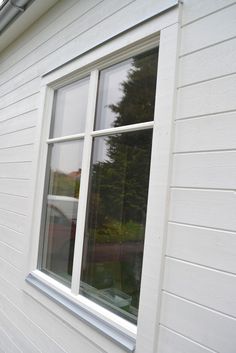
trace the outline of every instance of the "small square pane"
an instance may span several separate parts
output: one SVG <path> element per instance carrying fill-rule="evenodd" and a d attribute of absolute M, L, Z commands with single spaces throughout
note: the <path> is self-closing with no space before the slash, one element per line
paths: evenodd
<path fill-rule="evenodd" d="M 154 114 L 155 91 L 156 85 L 158 50 L 157 48 L 139 55 L 115 65 L 101 71 L 100 75 L 96 119 L 95 130 L 103 129 L 145 122 L 153 120 Z"/>
<path fill-rule="evenodd" d="M 44 241 L 42 265 L 42 270 L 49 273 L 63 283 L 69 284 L 71 279 L 75 237 L 77 218 L 77 212 L 80 189 L 80 182 L 82 159 L 83 141 L 77 141 L 58 144 L 54 144 L 51 148 L 51 153 L 49 175 L 49 180 L 48 193 L 45 202 L 44 235 Z"/>
<path fill-rule="evenodd" d="M 53 125 L 51 133 L 51 138 L 66 136 L 79 133 L 83 133 L 85 130 L 86 115 L 87 109 L 88 96 L 89 78 L 84 79 L 70 84 L 58 89 L 55 93 L 54 112 L 53 121 Z"/>

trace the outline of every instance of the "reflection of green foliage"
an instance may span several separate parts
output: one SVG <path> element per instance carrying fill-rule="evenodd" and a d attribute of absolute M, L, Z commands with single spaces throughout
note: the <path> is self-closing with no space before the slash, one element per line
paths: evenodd
<path fill-rule="evenodd" d="M 115 220 L 111 220 L 109 221 L 93 231 L 97 243 L 121 243 L 131 241 L 142 241 L 144 238 L 144 226 L 141 224 L 135 223 L 131 221 L 128 222 L 124 224 Z"/>
<path fill-rule="evenodd" d="M 54 195 L 66 196 L 78 198 L 79 196 L 80 182 L 80 178 L 76 179 L 76 178 L 58 171 L 51 171 L 51 175 L 50 182 L 51 188 L 50 186 L 51 191 L 50 192 Z"/>

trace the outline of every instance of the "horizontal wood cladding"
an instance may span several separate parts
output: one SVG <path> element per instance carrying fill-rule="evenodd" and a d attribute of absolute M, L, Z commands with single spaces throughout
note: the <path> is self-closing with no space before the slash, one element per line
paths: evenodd
<path fill-rule="evenodd" d="M 184 3 L 184 8 L 182 20 L 182 24 L 184 25 L 189 24 L 189 25 L 194 21 L 198 21 L 203 17 L 205 17 L 210 14 L 234 3 L 236 1 L 234 0 L 219 0 L 215 1 L 209 0 L 185 0 Z"/>
<path fill-rule="evenodd" d="M 209 47 L 205 49 L 180 58 L 179 65 L 178 87 L 192 84 L 203 81 L 215 79 L 222 76 L 232 74 L 236 72 L 236 38 Z"/>
<path fill-rule="evenodd" d="M 236 220 L 235 216 L 236 202 L 236 193 L 232 191 L 190 189 L 186 189 L 172 189 L 170 203 L 170 213 L 169 220 L 176 222 L 202 226 L 225 230 L 236 231 Z"/>
<path fill-rule="evenodd" d="M 0 225 L 7 227 L 15 231 L 20 233 L 24 233 L 26 230 L 26 223 L 27 221 L 25 216 L 12 211 L 1 209 L 0 210 Z"/>
<path fill-rule="evenodd" d="M 188 187 L 224 189 L 229 189 L 236 190 L 236 151 L 224 151 L 222 152 L 210 152 L 198 153 L 176 154 L 173 159 L 172 187 Z"/>
<path fill-rule="evenodd" d="M 195 22 L 188 26 L 182 27 L 182 33 L 180 53 L 181 55 L 185 55 L 194 51 L 196 51 L 215 44 L 229 39 L 236 36 L 236 6 L 235 2 L 230 6 L 203 18 Z"/>
<path fill-rule="evenodd" d="M 225 314 L 236 318 L 236 303 L 235 296 L 231 294 L 236 292 L 236 275 L 223 272 L 214 269 L 210 269 L 206 267 L 188 263 L 181 260 L 172 259 L 167 257 L 165 263 L 165 273 L 163 289 L 168 292 L 176 295 Z"/>
<path fill-rule="evenodd" d="M 175 129 L 174 148 L 173 148 L 175 153 L 184 152 L 188 153 L 189 152 L 210 151 L 225 150 L 236 149 L 235 128 L 236 130 L 236 111 L 233 112 L 214 115 L 204 116 L 200 118 L 189 119 L 176 121 Z"/>
<path fill-rule="evenodd" d="M 225 353 L 235 353 L 236 341 L 235 330 L 236 332 L 236 321 L 235 319 L 202 306 L 167 293 L 163 293 L 161 313 L 161 323 L 168 328 L 169 327 L 178 333 L 216 352 Z M 173 352 L 175 352 L 173 345 L 172 347 Z"/>
<path fill-rule="evenodd" d="M 178 93 L 177 110 L 176 115 L 177 119 L 189 118 L 190 117 L 203 116 L 209 114 L 222 113 L 228 111 L 236 110 L 235 89 L 236 91 L 236 73 L 235 75 L 220 78 L 216 80 L 204 82 L 193 86 L 189 86 L 179 89 Z"/>
<path fill-rule="evenodd" d="M 187 338 L 182 335 L 167 328 L 161 325 L 160 327 L 159 342 L 158 347 L 159 351 L 157 352 L 166 353 L 200 353 L 215 353 L 215 352 Z"/>
<path fill-rule="evenodd" d="M 168 232 L 166 254 L 168 256 L 208 267 L 235 274 L 236 276 L 236 264 L 235 260 L 236 256 L 236 233 L 227 231 L 218 230 L 195 226 L 175 223 L 168 223 Z"/>
<path fill-rule="evenodd" d="M 13 163 L 1 163 L 0 166 L 0 180 L 5 179 L 31 179 L 32 170 L 32 166 L 31 162 L 21 162 L 17 163 L 11 162 Z"/>

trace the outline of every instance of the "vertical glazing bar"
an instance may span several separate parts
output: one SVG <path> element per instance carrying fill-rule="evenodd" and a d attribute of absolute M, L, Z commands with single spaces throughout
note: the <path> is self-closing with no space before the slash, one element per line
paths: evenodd
<path fill-rule="evenodd" d="M 73 268 L 72 277 L 72 281 L 71 290 L 73 294 L 77 295 L 79 292 L 80 282 L 80 278 L 82 259 L 83 248 L 84 232 L 86 216 L 86 210 L 87 198 L 89 179 L 89 174 L 90 164 L 92 145 L 92 138 L 91 133 L 93 130 L 94 120 L 95 118 L 96 102 L 98 81 L 99 73 L 97 69 L 91 72 L 89 92 L 88 99 L 88 105 L 86 123 L 85 135 L 83 151 L 82 171 L 80 189 L 80 195 L 77 218 L 78 222 L 77 223 L 76 236 L 74 252 Z"/>

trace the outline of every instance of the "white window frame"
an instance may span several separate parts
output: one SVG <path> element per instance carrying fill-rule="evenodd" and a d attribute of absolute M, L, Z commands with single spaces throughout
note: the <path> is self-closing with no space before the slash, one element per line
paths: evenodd
<path fill-rule="evenodd" d="M 38 159 L 35 166 L 34 177 L 35 182 L 34 187 L 35 192 L 32 198 L 32 221 L 30 232 L 32 239 L 30 246 L 30 260 L 26 267 L 26 282 L 23 290 L 50 308 L 51 299 L 61 306 L 58 315 L 64 318 L 64 308 L 69 314 L 67 321 L 71 325 L 71 314 L 97 330 L 112 341 L 119 345 L 128 352 L 137 352 L 154 353 L 158 332 L 157 327 L 160 315 L 161 290 L 163 274 L 163 264 L 168 207 L 169 185 L 171 159 L 173 119 L 175 107 L 176 84 L 176 69 L 178 45 L 178 8 L 175 8 L 134 28 L 75 60 L 52 72 L 43 76 L 41 82 L 41 98 L 40 119 L 41 123 L 38 128 Z M 85 134 L 84 145 L 88 158 L 84 158 L 82 167 L 84 175 L 81 180 L 81 190 L 88 187 L 90 157 L 91 159 L 92 137 L 103 135 L 105 130 L 94 131 L 90 136 L 96 103 L 99 70 L 107 67 L 152 48 L 159 45 L 159 53 L 154 121 L 146 123 L 136 124 L 135 130 L 153 127 L 152 156 L 151 160 L 149 190 L 141 287 L 138 321 L 137 327 L 86 298 L 78 294 L 79 290 L 79 281 L 72 283 L 72 289 L 65 286 L 37 269 L 37 263 L 39 248 L 39 239 L 44 189 L 44 183 L 47 160 L 48 143 L 81 137 L 83 134 L 68 137 L 49 139 L 54 91 L 74 81 L 87 76 L 91 72 L 91 83 L 89 91 L 89 106 L 87 116 L 89 120 Z M 82 193 L 79 201 L 78 218 L 81 222 L 85 222 L 86 204 L 86 193 Z M 124 127 L 106 129 L 106 133 L 129 131 L 134 130 L 133 125 Z M 73 268 L 74 278 L 79 278 L 80 270 L 80 260 L 77 255 Z M 77 235 L 75 245 L 75 252 L 82 254 L 82 240 Z M 47 296 L 42 296 L 39 291 L 43 292 Z M 80 228 L 85 227 L 81 223 Z"/>

